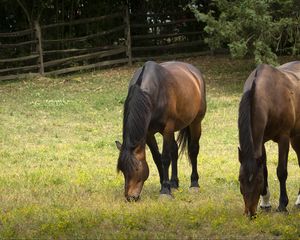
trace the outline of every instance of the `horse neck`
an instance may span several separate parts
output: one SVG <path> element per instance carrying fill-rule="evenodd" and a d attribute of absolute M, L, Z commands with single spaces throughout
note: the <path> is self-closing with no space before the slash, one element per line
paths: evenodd
<path fill-rule="evenodd" d="M 139 86 L 134 85 L 130 87 L 128 95 L 125 104 L 123 124 L 123 142 L 126 147 L 132 148 L 138 145 L 145 145 L 147 132 L 150 123 L 151 115 L 151 105 L 150 98 L 146 93 L 141 90 Z"/>
<path fill-rule="evenodd" d="M 254 159 L 254 147 L 252 134 L 251 119 L 251 99 L 253 94 L 250 89 L 244 93 L 241 100 L 239 110 L 238 126 L 239 130 L 239 141 L 241 150 L 246 161 L 250 161 Z"/>

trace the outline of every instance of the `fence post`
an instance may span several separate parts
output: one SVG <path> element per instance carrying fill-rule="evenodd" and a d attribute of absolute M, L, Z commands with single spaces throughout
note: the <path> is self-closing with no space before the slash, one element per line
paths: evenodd
<path fill-rule="evenodd" d="M 130 67 L 132 64 L 132 54 L 131 43 L 132 45 L 131 38 L 130 20 L 129 7 L 129 6 L 130 5 L 126 4 L 125 8 L 125 15 L 124 19 L 125 25 L 125 31 L 126 45 L 127 49 L 126 50 L 126 54 L 128 57 L 128 63 Z"/>
<path fill-rule="evenodd" d="M 36 47 L 36 51 L 38 52 L 39 56 L 39 71 L 41 75 L 44 75 L 44 66 L 43 57 L 42 40 L 41 29 L 38 21 L 35 21 L 34 23 L 36 35 L 37 41 L 38 41 Z"/>

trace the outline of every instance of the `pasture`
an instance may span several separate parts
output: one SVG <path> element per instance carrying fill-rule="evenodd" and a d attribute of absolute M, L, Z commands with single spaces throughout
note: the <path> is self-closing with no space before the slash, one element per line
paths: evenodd
<path fill-rule="evenodd" d="M 114 140 L 122 140 L 122 114 L 128 83 L 134 71 L 140 64 L 136 64 L 132 67 L 123 67 L 97 71 L 56 78 L 37 78 L 0 84 L 0 238 L 85 239 L 198 239 L 204 238 L 221 239 L 227 238 L 270 239 L 296 239 L 300 237 L 300 210 L 293 207 L 299 188 L 300 172 L 295 153 L 291 149 L 289 156 L 287 187 L 290 202 L 288 206 L 289 214 L 275 213 L 279 196 L 279 182 L 276 175 L 277 157 L 277 145 L 270 143 L 266 144 L 272 211 L 268 213 L 259 212 L 257 219 L 251 221 L 243 215 L 243 201 L 239 189 L 238 175 L 239 165 L 237 154 L 238 141 L 237 120 L 237 112 L 243 84 L 254 66 L 251 60 L 230 60 L 227 56 L 188 58 L 182 60 L 193 64 L 203 72 L 207 88 L 207 112 L 203 122 L 203 130 L 198 161 L 200 192 L 196 193 L 189 190 L 191 168 L 186 157 L 182 156 L 179 161 L 179 173 L 180 189 L 173 192 L 174 196 L 173 200 L 159 199 L 159 176 L 151 155 L 147 150 L 147 159 L 150 169 L 150 175 L 142 191 L 141 201 L 134 203 L 126 203 L 123 194 L 124 180 L 122 174 L 117 174 L 116 169 L 118 154 Z M 286 62 L 292 60 L 284 58 L 280 62 Z"/>

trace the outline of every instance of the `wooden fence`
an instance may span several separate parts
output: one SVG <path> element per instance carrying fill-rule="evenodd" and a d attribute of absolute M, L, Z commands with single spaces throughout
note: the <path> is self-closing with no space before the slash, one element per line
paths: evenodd
<path fill-rule="evenodd" d="M 0 51 L 4 53 L 0 55 L 0 81 L 25 77 L 29 75 L 55 75 L 121 64 L 127 64 L 131 65 L 133 61 L 141 61 L 158 58 L 165 59 L 175 58 L 184 54 L 191 55 L 198 55 L 204 52 L 201 28 L 195 18 L 179 17 L 175 17 L 171 13 L 158 16 L 153 14 L 135 15 L 130 16 L 128 10 L 109 15 L 41 26 L 38 22 L 35 22 L 33 27 L 22 31 L 6 33 L 0 33 Z M 91 23 L 94 27 L 98 22 L 102 28 L 92 32 L 88 31 Z M 72 31 L 73 28 L 82 29 L 83 33 L 79 34 L 80 31 Z M 189 31 L 181 29 L 183 25 L 186 30 L 188 25 Z M 108 29 L 101 29 L 106 25 Z M 115 25 L 106 24 L 111 22 Z M 2 56 L 10 56 L 5 58 Z"/>

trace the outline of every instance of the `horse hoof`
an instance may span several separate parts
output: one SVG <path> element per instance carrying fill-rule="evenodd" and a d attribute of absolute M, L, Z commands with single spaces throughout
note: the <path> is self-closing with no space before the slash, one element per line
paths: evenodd
<path fill-rule="evenodd" d="M 190 186 L 189 191 L 193 193 L 197 193 L 200 192 L 200 188 L 198 187 L 191 187 Z"/>
<path fill-rule="evenodd" d="M 283 207 L 279 206 L 276 211 L 276 212 L 287 213 L 288 213 L 288 211 L 286 207 Z"/>
<path fill-rule="evenodd" d="M 169 188 L 163 188 L 160 190 L 160 194 L 163 195 L 171 195 L 171 189 Z"/>
<path fill-rule="evenodd" d="M 194 187 L 199 188 L 200 187 L 198 181 L 192 181 L 190 187 L 190 188 Z"/>
<path fill-rule="evenodd" d="M 160 194 L 159 197 L 160 200 L 172 200 L 173 198 L 174 197 L 170 194 Z"/>
<path fill-rule="evenodd" d="M 173 189 L 178 189 L 179 187 L 179 186 L 178 182 L 174 181 L 171 181 L 170 183 L 170 187 Z"/>
<path fill-rule="evenodd" d="M 272 206 L 270 205 L 266 205 L 268 206 L 260 206 L 260 209 L 265 212 L 270 212 L 272 208 Z"/>

